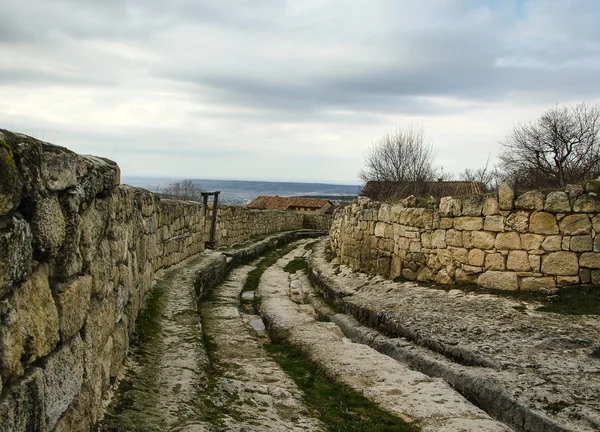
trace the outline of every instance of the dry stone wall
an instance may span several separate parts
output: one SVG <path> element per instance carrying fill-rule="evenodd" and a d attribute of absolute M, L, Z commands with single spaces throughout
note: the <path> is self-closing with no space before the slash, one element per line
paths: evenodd
<path fill-rule="evenodd" d="M 582 186 L 569 186 L 566 191 L 557 191 L 547 194 L 537 191 L 527 192 L 515 198 L 514 193 L 507 184 L 500 186 L 499 195 L 474 195 L 460 199 L 449 197 L 442 198 L 436 208 L 413 208 L 403 204 L 382 204 L 362 197 L 356 202 L 335 214 L 330 234 L 331 247 L 341 261 L 354 269 L 391 278 L 434 282 L 445 284 L 475 283 L 486 288 L 506 290 L 551 291 L 563 286 L 582 284 L 600 284 L 600 226 L 600 199 L 595 192 L 585 192 Z"/>
<path fill-rule="evenodd" d="M 200 203 L 164 200 L 149 191 L 119 184 L 120 172 L 115 162 L 92 156 L 83 156 L 27 136 L 0 129 L 0 431 L 62 431 L 85 430 L 101 416 L 102 404 L 124 361 L 139 310 L 157 272 L 204 250 L 210 221 Z M 302 228 L 305 216 L 285 212 L 253 211 L 240 208 L 218 207 L 216 246 L 224 246 L 259 235 Z"/>

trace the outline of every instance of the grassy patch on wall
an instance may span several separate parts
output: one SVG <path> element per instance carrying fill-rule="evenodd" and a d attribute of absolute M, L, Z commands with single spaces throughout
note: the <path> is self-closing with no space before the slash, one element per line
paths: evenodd
<path fill-rule="evenodd" d="M 288 263 L 284 268 L 283 270 L 286 272 L 294 274 L 295 273 L 299 271 L 306 271 L 307 267 L 307 260 L 303 257 L 299 257 L 301 258 L 295 258 Z"/>
<path fill-rule="evenodd" d="M 304 393 L 304 401 L 307 406 L 321 421 L 327 425 L 329 431 L 336 432 L 388 432 L 419 431 L 419 428 L 383 410 L 376 404 L 344 384 L 330 379 L 318 365 L 307 359 L 299 349 L 287 344 L 268 344 L 264 346 L 272 357 L 280 366 L 296 383 Z"/>

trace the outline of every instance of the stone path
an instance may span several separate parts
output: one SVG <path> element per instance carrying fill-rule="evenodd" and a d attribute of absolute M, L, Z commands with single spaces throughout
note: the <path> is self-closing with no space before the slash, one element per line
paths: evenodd
<path fill-rule="evenodd" d="M 323 367 L 329 375 L 349 385 L 380 405 L 384 409 L 410 421 L 417 421 L 425 431 L 507 431 L 511 429 L 493 420 L 484 412 L 469 402 L 440 379 L 434 379 L 415 371 L 367 346 L 349 341 L 335 324 L 317 321 L 311 308 L 295 302 L 291 298 L 298 300 L 304 297 L 308 288 L 308 282 L 299 274 L 291 276 L 282 268 L 295 257 L 304 256 L 307 252 L 300 246 L 264 272 L 259 287 L 260 311 L 272 336 L 286 341 L 301 348 L 309 358 Z"/>
<path fill-rule="evenodd" d="M 319 242 L 311 258 L 312 278 L 341 308 L 360 322 L 340 313 L 334 321 L 343 326 L 348 322 L 348 328 L 356 340 L 362 340 L 432 376 L 442 377 L 485 409 L 520 430 L 545 431 L 600 431 L 600 316 L 572 316 L 536 311 L 539 304 L 523 302 L 501 296 L 466 293 L 458 289 L 447 291 L 420 286 L 414 283 L 396 283 L 354 272 L 325 259 L 326 239 Z M 361 324 L 380 330 L 394 339 L 386 338 Z"/>

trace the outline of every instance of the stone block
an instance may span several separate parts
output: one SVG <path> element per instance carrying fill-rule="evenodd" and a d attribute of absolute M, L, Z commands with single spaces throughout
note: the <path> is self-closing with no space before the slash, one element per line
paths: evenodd
<path fill-rule="evenodd" d="M 48 280 L 48 266 L 41 263 L 30 279 L 25 282 L 14 292 L 11 302 L 18 312 L 20 319 L 21 331 L 24 337 L 25 348 L 22 359 L 27 364 L 50 353 L 59 341 L 58 326 L 58 314 L 52 296 Z"/>
<path fill-rule="evenodd" d="M 523 249 L 528 250 L 537 250 L 541 247 L 544 237 L 540 235 L 527 233 L 528 234 L 521 234 L 521 242 Z"/>
<path fill-rule="evenodd" d="M 521 239 L 519 233 L 515 232 L 503 232 L 497 234 L 495 244 L 496 249 L 511 250 L 517 249 L 521 249 Z"/>
<path fill-rule="evenodd" d="M 593 228 L 596 233 L 600 233 L 600 216 L 599 214 L 595 214 L 597 215 L 592 216 L 591 220 L 592 222 Z"/>
<path fill-rule="evenodd" d="M 496 233 L 492 232 L 482 231 L 471 231 L 471 243 L 472 247 L 481 249 L 488 250 L 493 248 L 495 244 Z"/>
<path fill-rule="evenodd" d="M 571 212 L 571 206 L 568 195 L 564 192 L 560 191 L 551 192 L 547 195 L 544 207 L 544 210 L 548 212 L 558 213 L 565 212 Z"/>
<path fill-rule="evenodd" d="M 563 286 L 578 285 L 580 282 L 578 274 L 577 276 L 558 276 L 557 279 L 556 284 L 559 286 Z"/>
<path fill-rule="evenodd" d="M 45 151 L 41 161 L 42 162 L 41 169 L 42 178 L 47 189 L 53 191 L 59 191 L 64 190 L 77 184 L 77 155 L 69 150 L 62 149 L 59 151 Z"/>
<path fill-rule="evenodd" d="M 588 215 L 584 214 L 575 214 L 566 216 L 561 220 L 559 224 L 561 233 L 568 235 L 577 235 L 590 234 L 592 226 Z"/>
<path fill-rule="evenodd" d="M 32 272 L 33 250 L 32 246 L 33 240 L 33 235 L 29 224 L 19 216 L 12 216 L 0 230 L 0 255 L 2 258 L 0 261 L 0 297 L 7 293 L 12 284 L 16 283 L 28 277 Z"/>
<path fill-rule="evenodd" d="M 591 283 L 595 285 L 600 285 L 600 270 L 592 270 L 591 273 Z"/>
<path fill-rule="evenodd" d="M 512 213 L 506 218 L 505 225 L 505 229 L 508 230 L 515 231 L 523 233 L 528 231 L 529 225 L 529 213 L 525 211 L 517 211 Z"/>
<path fill-rule="evenodd" d="M 452 255 L 452 259 L 460 263 L 467 263 L 468 261 L 468 253 L 467 249 L 463 248 L 451 247 L 448 249 L 450 250 Z"/>
<path fill-rule="evenodd" d="M 59 202 L 55 195 L 50 197 L 41 198 L 35 202 L 32 220 L 32 227 L 34 235 L 35 244 L 35 248 L 42 256 L 49 257 L 53 257 L 57 255 L 61 248 L 65 240 L 66 232 L 66 222 Z"/>
<path fill-rule="evenodd" d="M 25 350 L 24 339 L 21 329 L 22 328 L 20 316 L 16 308 L 8 303 L 9 302 L 5 300 L 0 303 L 0 321 L 2 324 L 0 328 L 0 382 L 15 378 L 22 375 L 24 370 L 20 360 Z"/>
<path fill-rule="evenodd" d="M 426 281 L 433 281 L 435 278 L 435 274 L 432 269 L 427 266 L 422 266 L 417 270 L 416 280 L 419 281 L 425 282 Z"/>
<path fill-rule="evenodd" d="M 461 231 L 462 233 L 463 246 L 466 248 L 470 248 L 469 249 L 473 247 L 472 242 L 472 231 Z"/>
<path fill-rule="evenodd" d="M 504 216 L 500 215 L 489 215 L 485 217 L 484 226 L 484 230 L 486 231 L 499 232 L 503 232 L 505 228 L 505 220 Z"/>
<path fill-rule="evenodd" d="M 475 194 L 467 196 L 462 199 L 462 216 L 481 216 L 482 214 L 485 197 L 482 195 Z"/>
<path fill-rule="evenodd" d="M 586 269 L 580 268 L 579 273 L 579 277 L 582 283 L 587 284 L 591 282 L 591 271 L 588 269 Z"/>
<path fill-rule="evenodd" d="M 519 250 L 510 250 L 508 256 L 506 266 L 508 270 L 512 270 L 520 272 L 526 271 L 530 271 L 531 269 L 527 252 Z"/>
<path fill-rule="evenodd" d="M 465 264 L 463 264 L 462 269 L 465 272 L 470 275 L 481 273 L 483 270 L 482 266 L 477 266 Z"/>
<path fill-rule="evenodd" d="M 391 258 L 390 274 L 390 278 L 393 279 L 398 277 L 401 276 L 402 266 L 402 260 L 397 254 L 393 254 Z"/>
<path fill-rule="evenodd" d="M 552 292 L 556 289 L 556 283 L 553 277 L 525 277 L 520 279 L 520 291 L 535 291 L 546 290 Z"/>
<path fill-rule="evenodd" d="M 546 237 L 543 241 L 541 246 L 543 250 L 550 251 L 558 251 L 562 249 L 562 236 L 558 235 L 554 236 L 552 236 Z"/>
<path fill-rule="evenodd" d="M 600 199 L 594 194 L 586 193 L 588 194 L 583 194 L 576 198 L 573 204 L 573 211 L 581 213 L 595 213 L 600 211 Z"/>
<path fill-rule="evenodd" d="M 570 239 L 570 243 L 569 250 L 577 252 L 583 252 L 592 251 L 593 245 L 592 238 L 588 235 L 583 235 L 581 236 L 572 236 Z"/>
<path fill-rule="evenodd" d="M 579 268 L 577 254 L 572 252 L 558 251 L 559 252 L 554 252 L 542 257 L 542 264 L 541 269 L 542 273 L 549 275 L 568 276 L 577 275 Z"/>
<path fill-rule="evenodd" d="M 484 216 L 494 215 L 498 214 L 499 208 L 498 198 L 495 196 L 487 196 L 485 199 L 482 212 Z"/>
<path fill-rule="evenodd" d="M 448 284 L 453 284 L 453 280 L 445 269 L 441 269 L 437 274 L 435 280 L 438 283 L 447 285 Z"/>
<path fill-rule="evenodd" d="M 454 277 L 457 284 L 471 284 L 476 282 L 477 278 L 477 274 L 468 273 L 468 272 L 461 268 L 457 268 Z"/>
<path fill-rule="evenodd" d="M 483 250 L 479 249 L 473 249 L 469 251 L 468 255 L 468 259 L 467 261 L 469 265 L 482 267 L 484 265 L 485 259 L 485 253 Z"/>
<path fill-rule="evenodd" d="M 535 210 L 539 211 L 544 209 L 545 197 L 543 193 L 539 191 L 528 191 L 518 197 L 514 202 L 515 208 L 520 209 Z"/>
<path fill-rule="evenodd" d="M 453 218 L 449 217 L 443 217 L 441 218 L 440 219 L 440 229 L 451 229 L 453 226 Z"/>
<path fill-rule="evenodd" d="M 458 217 L 454 219 L 454 228 L 457 230 L 465 230 L 469 231 L 480 230 L 483 228 L 483 217 L 473 217 L 465 216 L 463 217 Z"/>
<path fill-rule="evenodd" d="M 558 234 L 558 226 L 554 215 L 546 212 L 537 211 L 532 214 L 530 219 L 529 228 L 530 232 L 538 234 Z"/>
<path fill-rule="evenodd" d="M 81 329 L 85 321 L 90 305 L 92 286 L 92 280 L 91 276 L 88 275 L 79 277 L 62 287 L 60 291 L 55 295 L 59 318 L 60 336 L 63 342 L 67 340 Z"/>
<path fill-rule="evenodd" d="M 463 240 L 462 233 L 453 229 L 451 229 L 446 232 L 446 244 L 449 246 L 462 247 L 463 245 Z"/>
<path fill-rule="evenodd" d="M 512 188 L 506 183 L 502 183 L 499 187 L 498 197 L 499 201 L 499 206 L 501 210 L 509 210 L 513 209 L 514 201 L 514 192 Z"/>
<path fill-rule="evenodd" d="M 600 253 L 596 252 L 585 252 L 580 255 L 579 260 L 579 265 L 585 268 L 600 269 Z"/>
<path fill-rule="evenodd" d="M 432 233 L 429 233 L 425 232 L 421 234 L 421 244 L 423 248 L 429 249 L 433 248 L 433 244 Z"/>
<path fill-rule="evenodd" d="M 446 230 L 442 229 L 438 229 L 433 232 L 432 237 L 432 247 L 435 248 L 445 248 L 446 246 Z"/>
<path fill-rule="evenodd" d="M 12 148 L 5 143 L 2 139 L 2 135 L 0 135 L 0 171 L 2 174 L 0 181 L 0 216 L 6 215 L 20 205 L 23 185 L 23 181 L 16 165 Z"/>
<path fill-rule="evenodd" d="M 31 369 L 25 376 L 5 389 L 4 396 L 0 405 L 0 431 L 5 432 L 17 432 L 36 431 L 45 432 L 51 430 L 46 427 L 46 417 L 44 399 L 44 374 L 42 369 L 36 367 Z"/>
<path fill-rule="evenodd" d="M 541 260 L 541 256 L 539 255 L 528 255 L 528 258 L 530 266 L 533 272 L 540 272 Z"/>
<path fill-rule="evenodd" d="M 518 288 L 518 278 L 515 272 L 501 271 L 495 271 L 489 270 L 478 276 L 477 284 L 488 289 L 493 289 L 511 291 L 516 291 Z"/>
<path fill-rule="evenodd" d="M 446 249 L 440 249 L 438 250 L 437 251 L 437 258 L 438 260 L 441 264 L 446 266 L 451 264 L 452 262 L 452 254 L 450 250 Z"/>
<path fill-rule="evenodd" d="M 67 409 L 70 404 L 79 392 L 83 382 L 84 370 L 84 343 L 78 335 L 47 357 L 44 362 L 45 394 L 45 406 L 48 429 L 52 429 L 60 417 Z"/>
<path fill-rule="evenodd" d="M 448 197 L 441 197 L 439 207 L 440 214 L 442 217 L 446 217 L 459 216 L 461 211 L 461 200 L 456 198 Z"/>
<path fill-rule="evenodd" d="M 487 254 L 485 258 L 485 265 L 484 265 L 486 270 L 496 270 L 500 271 L 505 270 L 505 259 L 503 255 L 497 253 L 495 254 Z"/>

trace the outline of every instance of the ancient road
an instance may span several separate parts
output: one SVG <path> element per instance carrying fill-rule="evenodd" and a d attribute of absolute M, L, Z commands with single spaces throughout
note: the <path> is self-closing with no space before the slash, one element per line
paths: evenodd
<path fill-rule="evenodd" d="M 249 431 L 338 430 L 311 405 L 307 404 L 308 394 L 279 365 L 272 353 L 269 335 L 275 342 L 298 346 L 307 362 L 319 368 L 330 380 L 337 381 L 354 390 L 405 423 L 407 429 L 386 428 L 370 429 L 366 423 L 361 430 L 487 431 L 512 431 L 472 404 L 440 378 L 433 378 L 414 370 L 364 344 L 351 342 L 335 323 L 320 321 L 312 305 L 316 299 L 304 270 L 289 270 L 290 265 L 304 262 L 310 252 L 310 240 L 302 240 L 283 250 L 271 252 L 272 261 L 265 267 L 256 291 L 244 291 L 249 273 L 261 266 L 261 260 L 234 268 L 220 284 L 197 307 L 192 282 L 195 273 L 213 258 L 210 252 L 172 268 L 154 288 L 141 315 L 124 376 L 99 428 L 103 431 Z M 255 296 L 259 317 L 249 300 Z M 261 327 L 264 320 L 269 334 Z"/>

